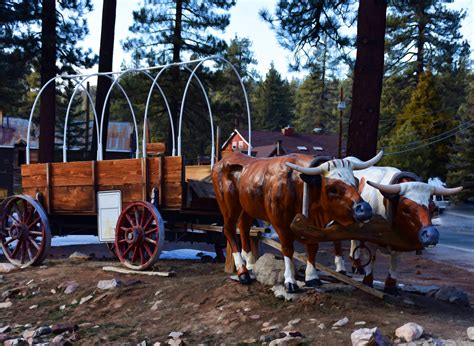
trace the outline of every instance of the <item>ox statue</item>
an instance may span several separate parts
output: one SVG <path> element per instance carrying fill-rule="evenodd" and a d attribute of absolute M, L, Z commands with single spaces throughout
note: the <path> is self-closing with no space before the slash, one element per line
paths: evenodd
<path fill-rule="evenodd" d="M 294 238 L 289 226 L 296 214 L 302 211 L 304 182 L 307 183 L 307 193 L 309 197 L 309 217 L 317 227 L 323 227 L 334 222 L 346 226 L 354 223 L 367 221 L 373 214 L 370 205 L 361 198 L 357 188 L 357 181 L 353 174 L 353 170 L 369 168 L 380 160 L 383 154 L 381 151 L 377 156 L 366 162 L 359 161 L 355 163 L 345 160 L 330 160 L 320 165 L 310 164 L 315 160 L 312 156 L 297 154 L 272 158 L 258 159 L 238 153 L 233 153 L 226 156 L 213 167 L 212 178 L 217 201 L 224 220 L 224 233 L 231 248 L 240 283 L 246 284 L 250 283 L 255 263 L 255 259 L 250 249 L 249 233 L 252 223 L 257 219 L 267 221 L 273 226 L 279 237 L 285 264 L 285 287 L 288 292 L 294 292 L 298 290 L 292 258 L 294 251 L 293 244 Z M 317 245 L 306 245 L 307 261 L 305 280 L 307 286 L 321 286 L 314 264 Z M 240 230 L 242 249 L 240 254 L 236 239 L 236 225 Z"/>
<path fill-rule="evenodd" d="M 461 191 L 463 187 L 451 188 L 435 187 L 423 182 L 414 173 L 404 172 L 392 167 L 371 167 L 354 173 L 360 182 L 359 189 L 362 198 L 371 205 L 374 215 L 379 215 L 386 219 L 390 224 L 391 229 L 412 244 L 412 248 L 401 249 L 391 246 L 381 246 L 370 243 L 366 244 L 371 255 L 370 262 L 362 271 L 360 260 L 360 255 L 357 241 L 352 241 L 350 253 L 354 264 L 364 275 L 363 283 L 373 286 L 373 272 L 377 250 L 390 256 L 390 267 L 385 283 L 385 291 L 392 294 L 397 292 L 396 279 L 396 269 L 400 256 L 400 252 L 415 251 L 437 245 L 439 238 L 439 231 L 430 223 L 434 206 L 431 199 L 431 195 L 451 195 Z M 360 161 L 355 158 L 345 158 L 355 163 Z"/>

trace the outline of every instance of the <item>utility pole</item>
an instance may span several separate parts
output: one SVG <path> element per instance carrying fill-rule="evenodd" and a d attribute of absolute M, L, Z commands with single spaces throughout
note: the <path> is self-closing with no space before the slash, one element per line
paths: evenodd
<path fill-rule="evenodd" d="M 339 123 L 339 136 L 338 153 L 338 157 L 342 159 L 342 141 L 343 123 L 343 110 L 344 110 L 346 106 L 344 101 L 343 100 L 344 95 L 343 94 L 343 87 L 341 87 L 340 90 L 340 100 L 337 106 L 340 112 Z"/>

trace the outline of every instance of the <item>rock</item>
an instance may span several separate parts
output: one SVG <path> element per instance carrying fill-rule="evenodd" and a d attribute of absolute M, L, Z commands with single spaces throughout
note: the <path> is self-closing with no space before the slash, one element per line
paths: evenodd
<path fill-rule="evenodd" d="M 79 305 L 81 305 L 91 300 L 92 299 L 94 298 L 92 297 L 94 296 L 90 295 L 82 298 L 81 299 L 79 303 Z"/>
<path fill-rule="evenodd" d="M 255 315 L 251 315 L 250 318 L 250 319 L 255 320 L 256 320 L 260 319 L 260 315 L 256 314 Z"/>
<path fill-rule="evenodd" d="M 407 342 L 411 342 L 420 338 L 423 333 L 423 328 L 419 325 L 415 323 L 411 322 L 410 322 L 396 329 L 395 334 L 397 337 L 402 338 Z"/>
<path fill-rule="evenodd" d="M 32 324 L 28 323 L 29 324 L 25 324 L 23 327 L 24 329 L 28 329 L 32 327 Z"/>
<path fill-rule="evenodd" d="M 15 339 L 11 339 L 4 341 L 4 346 L 25 346 L 30 344 L 24 339 L 22 338 L 17 338 Z"/>
<path fill-rule="evenodd" d="M 470 327 L 468 328 L 467 329 L 467 335 L 469 339 L 469 340 L 474 341 L 474 327 Z"/>
<path fill-rule="evenodd" d="M 184 334 L 183 332 L 171 332 L 168 336 L 168 337 L 173 339 L 177 339 L 181 338 Z"/>
<path fill-rule="evenodd" d="M 155 292 L 155 296 L 157 296 L 161 294 L 162 292 L 163 291 L 159 290 Z"/>
<path fill-rule="evenodd" d="M 64 293 L 67 294 L 71 294 L 75 292 L 79 286 L 77 282 L 75 281 L 70 281 L 64 284 L 65 288 Z"/>
<path fill-rule="evenodd" d="M 3 283 L 4 282 L 4 278 L 3 275 L 0 275 L 0 283 Z"/>
<path fill-rule="evenodd" d="M 152 311 L 154 311 L 158 310 L 159 305 L 162 303 L 162 300 L 159 300 L 155 302 L 154 303 L 151 308 Z"/>
<path fill-rule="evenodd" d="M 73 252 L 69 257 L 69 259 L 74 260 L 80 261 L 89 260 L 91 257 L 89 255 L 79 252 Z"/>
<path fill-rule="evenodd" d="M 320 323 L 318 326 L 319 329 L 324 330 L 326 327 L 324 323 Z"/>
<path fill-rule="evenodd" d="M 74 299 L 71 303 L 71 305 L 75 305 L 78 304 L 78 300 L 76 299 Z"/>
<path fill-rule="evenodd" d="M 3 292 L 2 291 L 1 297 L 4 299 L 10 298 L 14 296 L 15 296 L 21 292 L 21 288 L 17 287 L 10 289 Z"/>
<path fill-rule="evenodd" d="M 14 265 L 10 263 L 0 263 L 0 273 L 8 273 L 12 271 L 17 269 L 18 268 Z"/>
<path fill-rule="evenodd" d="M 6 301 L 8 302 L 1 302 L 0 305 L 0 309 L 5 308 L 9 308 L 14 304 L 10 301 Z"/>
<path fill-rule="evenodd" d="M 39 308 L 38 307 L 38 305 L 33 305 L 28 308 L 31 310 Z"/>
<path fill-rule="evenodd" d="M 302 337 L 298 336 L 295 337 L 288 335 L 282 338 L 276 339 L 270 342 L 270 346 L 282 345 L 286 346 L 291 345 L 297 345 L 301 343 L 302 343 L 303 339 Z"/>
<path fill-rule="evenodd" d="M 56 289 L 51 289 L 50 292 L 52 294 L 56 294 L 57 293 Z"/>
<path fill-rule="evenodd" d="M 10 331 L 11 329 L 12 328 L 8 325 L 1 327 L 0 328 L 0 334 L 2 334 Z"/>
<path fill-rule="evenodd" d="M 271 326 L 267 326 L 261 329 L 261 332 L 266 333 L 273 331 L 279 328 L 281 326 L 279 325 L 269 325 Z"/>
<path fill-rule="evenodd" d="M 170 345 L 175 346 L 180 346 L 184 345 L 184 344 L 183 340 L 179 339 L 169 339 L 167 343 Z"/>
<path fill-rule="evenodd" d="M 444 286 L 434 293 L 434 298 L 443 301 L 451 303 L 457 305 L 464 306 L 468 307 L 470 304 L 468 296 L 464 291 L 453 286 Z"/>
<path fill-rule="evenodd" d="M 97 285 L 98 288 L 102 290 L 114 289 L 119 287 L 123 284 L 122 283 L 120 280 L 113 278 L 115 279 L 107 280 L 100 280 Z"/>
<path fill-rule="evenodd" d="M 51 327 L 47 326 L 42 326 L 35 330 L 33 337 L 37 337 L 45 335 L 51 334 L 52 330 Z"/>
<path fill-rule="evenodd" d="M 257 343 L 257 339 L 253 338 L 249 338 L 251 339 L 246 339 L 242 341 L 242 343 L 247 344 L 253 344 Z"/>
<path fill-rule="evenodd" d="M 52 340 L 52 343 L 55 344 L 62 344 L 65 340 L 64 336 L 60 335 L 56 335 Z"/>
<path fill-rule="evenodd" d="M 288 325 L 294 326 L 295 325 L 299 324 L 301 322 L 301 318 L 297 318 L 297 319 L 290 320 L 288 323 Z"/>
<path fill-rule="evenodd" d="M 345 318 L 339 320 L 333 324 L 333 327 L 341 327 L 345 325 L 349 322 L 349 319 L 347 317 L 343 317 Z"/>
<path fill-rule="evenodd" d="M 27 340 L 34 337 L 35 333 L 35 330 L 27 330 L 22 333 L 22 337 Z"/>
<path fill-rule="evenodd" d="M 2 343 L 7 340 L 12 338 L 7 334 L 3 333 L 0 333 L 0 343 Z"/>
<path fill-rule="evenodd" d="M 264 342 L 271 342 L 273 340 L 273 336 L 269 335 L 262 335 L 261 337 L 260 335 L 259 341 L 263 343 Z"/>
<path fill-rule="evenodd" d="M 285 287 L 282 285 L 276 285 L 271 288 L 276 298 L 281 299 L 283 299 L 287 301 L 292 301 L 297 299 L 298 297 L 299 299 L 300 294 L 294 293 L 287 293 Z"/>
<path fill-rule="evenodd" d="M 351 341 L 353 346 L 357 346 L 376 345 L 381 346 L 386 344 L 384 340 L 383 336 L 380 331 L 377 327 L 371 329 L 367 328 L 362 328 L 355 331 L 351 333 Z"/>
<path fill-rule="evenodd" d="M 56 334 L 61 334 L 65 332 L 72 332 L 77 330 L 78 328 L 78 326 L 73 324 L 65 324 L 59 323 L 51 326 L 51 333 Z"/>
<path fill-rule="evenodd" d="M 64 310 L 66 307 L 66 305 L 62 305 L 59 307 L 60 310 Z"/>
<path fill-rule="evenodd" d="M 285 268 L 284 261 L 276 258 L 274 254 L 266 253 L 257 260 L 255 266 L 255 270 L 256 280 L 261 283 L 267 285 L 274 286 L 272 285 L 280 284 L 284 282 L 284 272 Z"/>
<path fill-rule="evenodd" d="M 367 323 L 364 321 L 356 321 L 354 324 L 355 326 L 364 325 Z"/>

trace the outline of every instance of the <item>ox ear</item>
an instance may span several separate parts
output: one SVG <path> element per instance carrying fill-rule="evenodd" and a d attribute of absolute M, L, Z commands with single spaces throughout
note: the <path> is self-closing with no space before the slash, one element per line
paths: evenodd
<path fill-rule="evenodd" d="M 322 179 L 321 175 L 311 175 L 303 174 L 304 173 L 300 174 L 300 178 L 306 183 L 312 186 L 315 186 L 320 187 L 321 185 Z"/>

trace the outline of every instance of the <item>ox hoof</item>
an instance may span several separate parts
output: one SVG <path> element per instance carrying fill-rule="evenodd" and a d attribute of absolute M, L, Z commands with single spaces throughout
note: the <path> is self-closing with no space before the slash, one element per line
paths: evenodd
<path fill-rule="evenodd" d="M 239 281 L 242 284 L 247 285 L 251 283 L 251 278 L 248 272 L 245 272 L 238 275 Z"/>
<path fill-rule="evenodd" d="M 305 281 L 305 286 L 308 287 L 318 287 L 322 286 L 322 281 L 319 279 L 310 279 L 312 280 Z"/>
<path fill-rule="evenodd" d="M 300 290 L 297 284 L 295 283 L 285 283 L 285 288 L 287 293 L 296 293 Z"/>

